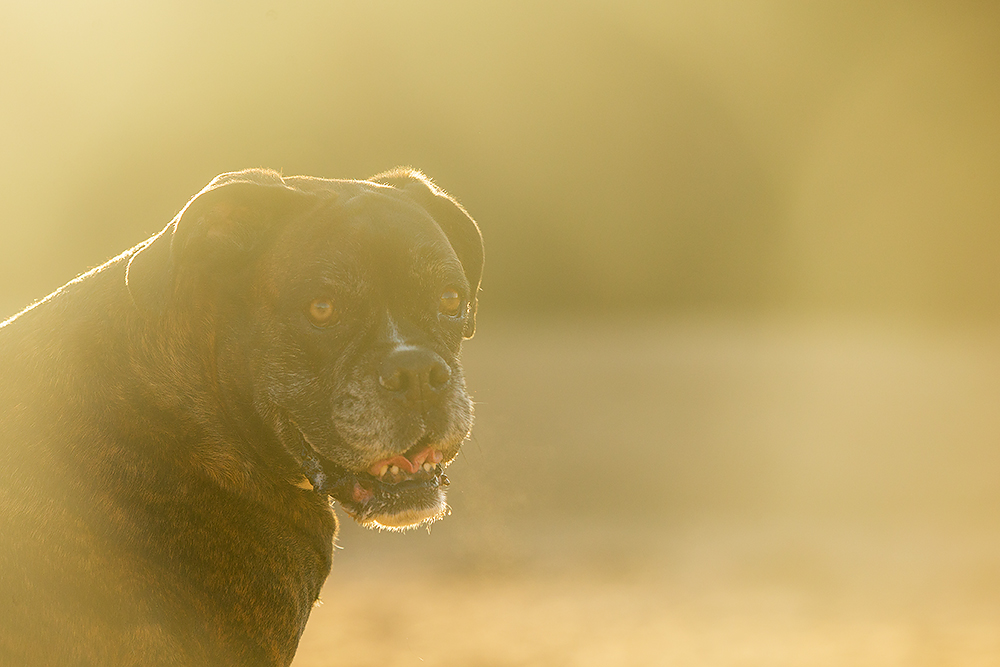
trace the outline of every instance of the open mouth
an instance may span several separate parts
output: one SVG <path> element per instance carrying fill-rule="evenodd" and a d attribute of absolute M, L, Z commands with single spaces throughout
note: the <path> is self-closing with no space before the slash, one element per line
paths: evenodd
<path fill-rule="evenodd" d="M 369 467 L 367 471 L 352 471 L 340 479 L 332 490 L 332 495 L 351 516 L 362 526 L 399 530 L 431 522 L 448 514 L 444 489 L 450 483 L 443 470 L 443 453 L 430 445 L 418 444 L 403 454 L 379 461 Z"/>

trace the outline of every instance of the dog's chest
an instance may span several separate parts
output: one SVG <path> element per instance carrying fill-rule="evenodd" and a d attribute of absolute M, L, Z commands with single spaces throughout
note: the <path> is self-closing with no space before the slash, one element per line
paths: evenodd
<path fill-rule="evenodd" d="M 198 638 L 207 652 L 222 649 L 224 659 L 239 664 L 287 664 L 291 659 L 310 612 L 330 568 L 336 520 L 328 508 L 317 510 L 315 502 L 295 502 L 309 498 L 294 498 L 286 505 L 276 509 L 239 498 L 193 493 L 182 502 L 150 503 L 148 516 L 157 516 L 141 530 L 145 553 L 135 555 L 149 563 L 147 590 L 162 590 L 151 597 L 176 594 L 177 599 L 191 600 L 188 619 L 174 619 L 180 634 Z"/>

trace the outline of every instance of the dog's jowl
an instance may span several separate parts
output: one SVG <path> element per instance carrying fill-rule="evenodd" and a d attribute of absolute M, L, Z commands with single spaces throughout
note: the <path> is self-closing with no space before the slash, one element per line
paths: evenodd
<path fill-rule="evenodd" d="M 156 236 L 64 286 L 0 326 L 0 665 L 288 665 L 330 566 L 336 524 L 332 500 L 364 526 L 399 529 L 433 521 L 446 513 L 444 470 L 472 428 L 472 408 L 459 362 L 461 343 L 473 334 L 484 250 L 478 228 L 462 207 L 418 172 L 402 168 L 360 182 L 284 176 L 263 169 L 225 174 L 212 181 Z"/>

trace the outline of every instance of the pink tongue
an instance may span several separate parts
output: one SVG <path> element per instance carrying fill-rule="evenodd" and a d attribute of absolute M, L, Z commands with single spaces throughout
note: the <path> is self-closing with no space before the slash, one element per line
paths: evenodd
<path fill-rule="evenodd" d="M 372 465 L 369 469 L 369 473 L 377 477 L 384 466 L 395 466 L 408 473 L 412 474 L 418 472 L 424 463 L 428 462 L 435 465 L 443 459 L 443 454 L 432 447 L 428 446 L 416 454 L 410 459 L 403 455 L 398 455 L 378 462 Z"/>

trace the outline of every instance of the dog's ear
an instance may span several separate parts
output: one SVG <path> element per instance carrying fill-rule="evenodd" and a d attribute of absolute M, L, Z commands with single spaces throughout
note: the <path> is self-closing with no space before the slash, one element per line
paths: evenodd
<path fill-rule="evenodd" d="M 444 232 L 462 265 L 471 290 L 468 319 L 463 332 L 464 338 L 471 338 L 475 333 L 476 314 L 484 260 L 483 240 L 478 225 L 460 204 L 438 187 L 421 172 L 407 167 L 400 167 L 374 176 L 369 180 L 373 182 L 392 186 L 407 193 L 431 215 Z"/>
<path fill-rule="evenodd" d="M 188 203 L 162 231 L 138 247 L 129 260 L 126 272 L 126 282 L 133 300 L 142 310 L 160 310 L 166 305 L 179 276 L 192 271 L 214 270 L 220 275 L 258 244 L 277 219 L 284 217 L 315 200 L 315 196 L 287 185 L 275 171 L 253 169 L 223 174 L 215 178 Z"/>

